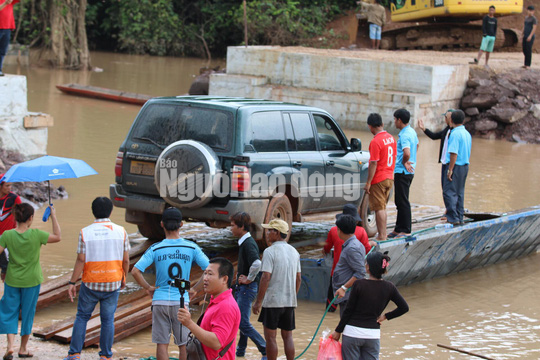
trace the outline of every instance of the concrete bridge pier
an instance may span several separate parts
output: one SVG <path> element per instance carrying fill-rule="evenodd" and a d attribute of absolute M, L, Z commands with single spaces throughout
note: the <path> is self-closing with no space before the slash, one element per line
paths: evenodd
<path fill-rule="evenodd" d="M 399 108 L 405 108 L 411 111 L 413 128 L 420 117 L 429 129 L 438 129 L 444 126 L 442 115 L 447 109 L 458 107 L 469 76 L 469 66 L 464 64 L 448 65 L 432 65 L 430 59 L 426 59 L 422 64 L 401 62 L 397 51 L 393 61 L 377 59 L 366 55 L 359 51 L 322 50 L 297 47 L 291 48 L 260 46 L 246 47 L 229 47 L 227 54 L 227 74 L 211 74 L 209 94 L 214 95 L 252 97 L 299 103 L 320 107 L 330 112 L 343 127 L 351 129 L 367 130 L 366 120 L 368 115 L 373 112 L 380 113 L 387 129 L 396 133 L 393 123 L 393 112 Z"/>
<path fill-rule="evenodd" d="M 35 157 L 46 154 L 48 134 L 48 127 L 53 125 L 53 119 L 51 115 L 40 113 L 33 113 L 28 111 L 27 94 L 27 84 L 25 76 L 7 74 L 3 77 L 0 77 L 0 148 L 7 150 L 12 150 L 17 151 L 29 158 Z"/>

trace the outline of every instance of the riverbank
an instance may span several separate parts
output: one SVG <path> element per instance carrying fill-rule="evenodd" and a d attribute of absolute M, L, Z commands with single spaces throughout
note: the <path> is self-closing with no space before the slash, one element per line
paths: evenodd
<path fill-rule="evenodd" d="M 107 196 L 109 184 L 114 183 L 114 169 L 116 154 L 141 107 L 64 95 L 54 85 L 72 82 L 162 96 L 174 96 L 186 93 L 192 81 L 206 63 L 204 59 L 141 56 L 133 56 L 115 53 L 92 52 L 93 65 L 105 70 L 101 73 L 23 67 L 21 75 L 28 76 L 30 110 L 47 112 L 54 116 L 55 126 L 49 129 L 48 154 L 83 159 L 98 171 L 99 175 L 54 182 L 69 189 L 69 200 L 55 200 L 63 237 L 62 243 L 43 246 L 41 257 L 44 277 L 49 280 L 72 271 L 76 255 L 78 232 L 93 221 L 90 205 L 95 196 Z M 419 284 L 401 287 L 400 291 L 409 303 L 411 310 L 406 316 L 385 323 L 382 331 L 381 360 L 426 359 L 450 360 L 459 355 L 435 347 L 438 342 L 501 359 L 519 358 L 526 359 L 539 358 L 540 328 L 540 310 L 537 305 L 540 254 Z M 535 179 L 539 179 L 540 146 L 503 141 L 474 138 L 470 170 L 465 193 L 465 206 L 473 211 L 509 211 L 540 204 L 540 190 Z M 436 163 L 440 143 L 420 135 L 417 171 L 411 187 L 411 203 L 442 206 L 440 183 L 440 164 Z M 293 334 L 298 355 L 309 342 L 323 312 L 320 303 L 301 302 L 296 314 L 297 328 Z M 151 334 L 148 328 L 114 345 L 116 359 L 123 355 L 136 360 L 138 354 L 149 356 L 155 354 L 155 345 L 151 343 Z M 75 315 L 77 304 L 66 301 L 36 313 L 36 327 L 49 325 L 53 322 Z M 368 132 L 345 130 L 347 138 L 360 138 L 365 150 L 373 136 Z M 137 227 L 124 221 L 124 210 L 114 209 L 111 219 L 133 233 Z M 339 314 L 328 314 L 320 329 L 332 329 L 337 325 Z M 61 359 L 67 352 L 68 346 L 50 342 L 58 349 L 53 355 L 43 359 Z M 249 342 L 246 360 L 259 359 L 256 348 Z M 83 359 L 97 359 L 96 348 L 83 352 Z M 51 232 L 50 223 L 36 221 L 34 227 Z M 307 360 L 316 359 L 316 343 L 303 358 Z M 514 66 L 521 66 L 522 54 L 515 54 Z M 30 349 L 36 350 L 36 346 L 49 347 L 38 339 Z M 494 54 L 494 66 L 504 54 Z M 254 315 L 252 322 L 258 330 L 262 330 Z M 200 224 L 201 236 L 210 229 Z M 224 65 L 221 58 L 209 66 Z M 517 176 L 523 169 L 527 169 L 527 176 Z M 15 72 L 16 68 L 8 66 L 5 71 Z M 462 60 L 471 61 L 472 52 Z M 0 346 L 5 344 L 5 336 L 0 338 Z M 41 217 L 43 207 L 35 215 Z M 94 351 L 90 357 L 85 354 Z"/>

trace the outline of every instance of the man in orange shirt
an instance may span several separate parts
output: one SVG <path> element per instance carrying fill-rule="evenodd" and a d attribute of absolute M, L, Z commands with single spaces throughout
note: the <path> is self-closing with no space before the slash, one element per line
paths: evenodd
<path fill-rule="evenodd" d="M 68 293 L 72 302 L 76 295 L 76 284 L 82 273 L 82 283 L 79 291 L 79 295 L 76 318 L 73 325 L 73 329 L 68 356 L 63 360 L 80 360 L 86 334 L 87 324 L 98 302 L 100 303 L 100 318 L 101 322 L 100 335 L 100 360 L 107 360 L 112 359 L 112 347 L 114 339 L 114 314 L 116 310 L 119 296 L 119 291 L 125 287 L 127 274 L 129 270 L 129 255 L 130 245 L 127 233 L 123 227 L 112 223 L 109 217 L 113 209 L 112 201 L 106 197 L 97 197 L 92 203 L 92 212 L 95 218 L 94 223 L 80 230 L 78 245 L 77 258 L 69 285 Z"/>
<path fill-rule="evenodd" d="M 18 0 L 4 0 L 0 5 L 0 76 L 4 76 L 4 73 L 2 71 L 2 67 L 4 58 L 7 53 L 8 48 L 10 41 L 11 35 L 11 31 L 15 29 L 15 24 L 13 12 L 13 6 L 20 1 Z"/>
<path fill-rule="evenodd" d="M 367 124 L 374 137 L 369 146 L 370 158 L 368 172 L 368 178 L 364 189 L 369 196 L 369 206 L 371 210 L 375 211 L 378 234 L 376 240 L 383 241 L 387 239 L 386 228 L 387 218 L 386 209 L 386 205 L 391 189 L 393 185 L 395 162 L 397 150 L 395 139 L 389 133 L 384 130 L 381 116 L 377 113 L 373 113 L 368 116 Z"/>

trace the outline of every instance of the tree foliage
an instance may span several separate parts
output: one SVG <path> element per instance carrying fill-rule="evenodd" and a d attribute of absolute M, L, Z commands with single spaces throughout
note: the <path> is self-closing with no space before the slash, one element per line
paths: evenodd
<path fill-rule="evenodd" d="M 56 67 L 72 69 L 85 69 L 90 68 L 90 59 L 87 42 L 87 38 L 85 21 L 87 0 L 26 0 L 15 5 L 14 12 L 17 27 L 14 37 L 14 41 L 41 49 L 39 60 L 47 62 Z"/>
<path fill-rule="evenodd" d="M 216 0 L 88 0 L 86 12 L 86 28 L 90 48 L 139 54 L 166 55 L 186 55 L 205 56 L 225 54 L 227 46 L 242 44 L 244 40 L 243 9 L 243 0 L 220 1 Z M 301 45 L 312 44 L 312 39 L 327 33 L 325 28 L 327 23 L 338 14 L 355 6 L 355 0 L 247 0 L 247 11 L 249 44 L 272 45 Z M 45 46 L 51 41 L 49 5 L 53 3 L 70 3 L 78 0 L 29 0 L 29 5 L 24 7 L 24 15 L 20 17 L 21 28 L 18 40 L 22 43 Z"/>

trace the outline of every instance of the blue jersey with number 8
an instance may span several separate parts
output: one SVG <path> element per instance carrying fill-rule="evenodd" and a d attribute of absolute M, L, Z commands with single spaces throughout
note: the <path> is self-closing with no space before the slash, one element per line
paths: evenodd
<path fill-rule="evenodd" d="M 166 239 L 153 245 L 149 248 L 134 266 L 143 273 L 150 265 L 155 264 L 156 280 L 156 289 L 153 296 L 153 302 L 180 302 L 180 294 L 178 289 L 170 286 L 169 281 L 178 277 L 185 280 L 189 280 L 193 261 L 204 271 L 209 264 L 209 259 L 203 252 L 200 247 L 193 242 L 181 238 L 179 239 Z M 189 304 L 189 297 L 186 291 L 184 295 L 185 304 Z"/>

